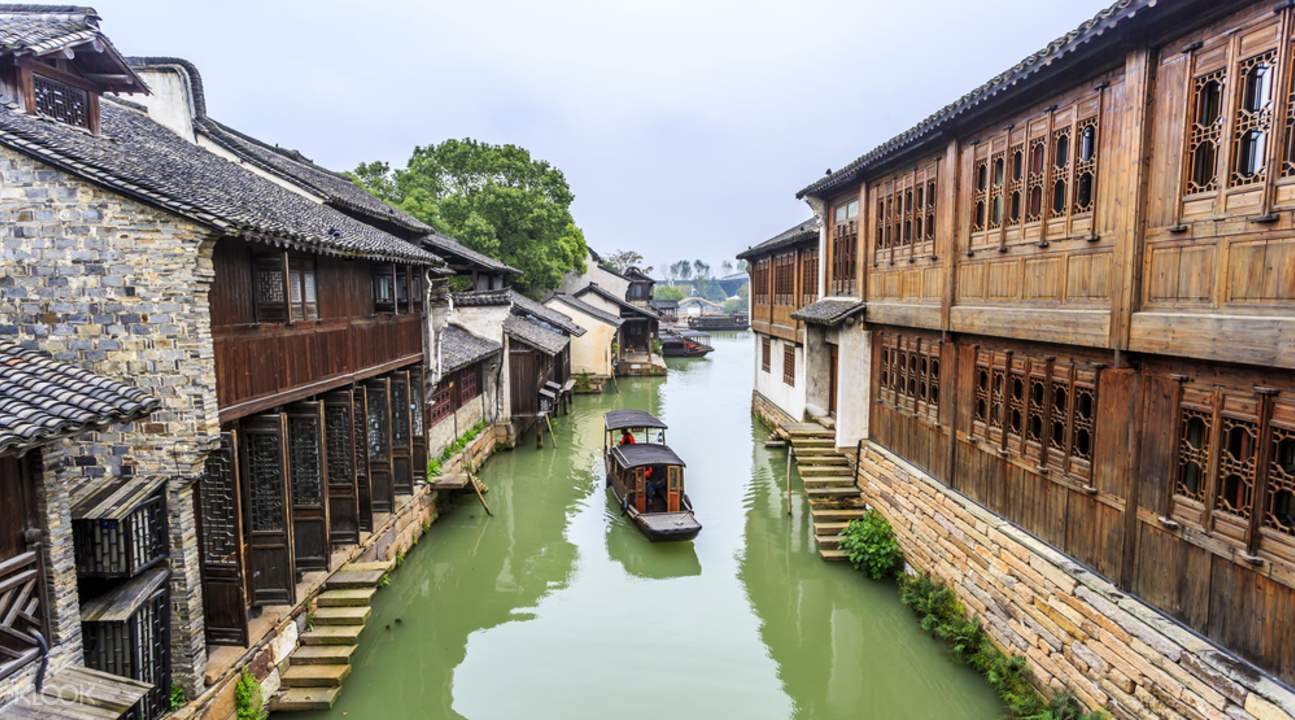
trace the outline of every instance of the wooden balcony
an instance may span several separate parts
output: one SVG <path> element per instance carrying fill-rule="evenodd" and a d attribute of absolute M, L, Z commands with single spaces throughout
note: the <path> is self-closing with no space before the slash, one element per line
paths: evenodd
<path fill-rule="evenodd" d="M 353 381 L 382 374 L 394 368 L 421 360 L 424 316 L 415 314 L 380 314 L 369 318 L 228 327 L 216 331 L 214 341 L 218 399 L 222 423 L 275 406 L 302 399 Z"/>

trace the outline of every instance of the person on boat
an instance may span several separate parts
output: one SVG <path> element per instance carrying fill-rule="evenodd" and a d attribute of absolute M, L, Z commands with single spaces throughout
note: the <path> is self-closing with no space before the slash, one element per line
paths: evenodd
<path fill-rule="evenodd" d="M 619 444 L 622 446 L 628 445 L 632 445 L 636 443 L 634 436 L 628 429 L 623 429 Z"/>

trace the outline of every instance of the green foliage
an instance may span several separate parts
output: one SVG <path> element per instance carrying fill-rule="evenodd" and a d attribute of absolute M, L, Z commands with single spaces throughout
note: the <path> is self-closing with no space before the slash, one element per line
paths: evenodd
<path fill-rule="evenodd" d="M 582 372 L 574 373 L 574 378 L 575 382 L 574 389 L 578 392 L 588 392 L 592 386 L 592 373 L 586 371 Z"/>
<path fill-rule="evenodd" d="M 263 706 L 261 683 L 253 676 L 248 668 L 244 666 L 235 687 L 234 694 L 235 716 L 237 720 L 268 720 L 269 714 Z"/>
<path fill-rule="evenodd" d="M 681 288 L 667 285 L 655 285 L 653 289 L 653 298 L 659 300 L 673 300 L 677 301 L 681 300 L 685 297 L 685 293 Z"/>
<path fill-rule="evenodd" d="M 468 246 L 520 269 L 524 273 L 515 283 L 520 290 L 536 296 L 557 287 L 566 271 L 584 271 L 587 248 L 582 231 L 576 225 L 570 211 L 574 196 L 562 172 L 547 162 L 533 158 L 526 149 L 511 144 L 493 145 L 468 138 L 415 148 L 405 168 L 393 170 L 383 162 L 361 163 L 350 175 L 361 187 Z"/>
<path fill-rule="evenodd" d="M 169 709 L 173 712 L 178 710 L 189 702 L 189 697 L 184 688 L 177 684 L 172 684 L 168 699 Z"/>
<path fill-rule="evenodd" d="M 735 313 L 746 312 L 748 308 L 748 301 L 740 297 L 733 297 L 724 301 L 722 306 L 723 312 L 730 315 Z"/>
<path fill-rule="evenodd" d="M 441 467 L 441 461 L 439 458 L 435 458 L 428 461 L 427 468 L 427 476 L 429 480 L 440 475 Z"/>
<path fill-rule="evenodd" d="M 840 547 L 854 566 L 864 571 L 866 575 L 875 580 L 880 580 L 892 577 L 902 568 L 903 562 L 902 554 L 889 522 L 878 511 L 870 509 L 860 518 L 850 522 L 841 535 Z"/>
<path fill-rule="evenodd" d="M 955 658 L 983 674 L 1008 707 L 1012 717 L 1021 720 L 1098 720 L 1106 716 L 1101 713 L 1085 713 L 1081 704 L 1071 695 L 1059 693 L 1046 701 L 1030 682 L 1029 671 L 1024 657 L 1017 655 L 1007 656 L 993 644 L 978 621 L 968 618 L 966 611 L 950 588 L 925 575 L 904 575 L 899 580 L 900 600 L 918 615 L 922 627 L 928 632 L 948 642 Z"/>
<path fill-rule="evenodd" d="M 661 355 L 663 349 L 663 345 L 661 341 L 657 338 L 653 338 L 651 344 L 651 350 L 652 354 Z"/>
<path fill-rule="evenodd" d="M 618 274 L 622 274 L 631 267 L 637 266 L 642 269 L 644 258 L 640 253 L 632 250 L 618 250 L 608 255 L 603 256 L 603 265 L 605 269 L 608 269 Z"/>

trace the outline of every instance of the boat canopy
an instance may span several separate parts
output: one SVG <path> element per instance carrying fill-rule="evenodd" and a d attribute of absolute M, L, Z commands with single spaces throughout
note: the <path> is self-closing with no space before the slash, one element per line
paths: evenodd
<path fill-rule="evenodd" d="M 614 447 L 611 451 L 614 460 L 625 469 L 654 465 L 671 465 L 683 467 L 687 464 L 668 446 L 659 444 L 641 443 Z"/>
<path fill-rule="evenodd" d="M 634 428 L 651 428 L 668 429 L 667 425 L 659 419 L 645 411 L 633 409 L 607 411 L 604 415 L 606 431 Z"/>

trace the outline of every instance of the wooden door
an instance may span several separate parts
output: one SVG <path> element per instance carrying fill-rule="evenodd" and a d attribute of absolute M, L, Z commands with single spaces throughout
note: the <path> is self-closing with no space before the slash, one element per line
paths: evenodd
<path fill-rule="evenodd" d="M 667 470 L 667 511 L 672 512 L 679 512 L 681 504 L 681 498 L 683 491 L 682 468 L 677 466 L 669 466 Z"/>
<path fill-rule="evenodd" d="M 296 567 L 299 572 L 329 570 L 331 550 L 327 478 L 327 460 L 324 443 L 324 403 L 316 401 L 293 404 L 287 413 L 289 460 L 291 475 L 293 531 L 295 541 Z"/>
<path fill-rule="evenodd" d="M 539 410 L 538 391 L 538 369 L 537 354 L 531 350 L 513 348 L 509 354 L 509 370 L 512 416 L 534 416 Z"/>
<path fill-rule="evenodd" d="M 356 461 L 355 423 L 352 416 L 354 401 L 351 390 L 341 390 L 324 395 L 324 430 L 326 441 L 330 543 L 335 546 L 360 543 L 360 513 Z"/>
<path fill-rule="evenodd" d="M 634 484 L 635 504 L 636 509 L 641 513 L 646 512 L 647 507 L 646 477 L 644 468 L 637 468 L 633 470 Z"/>
<path fill-rule="evenodd" d="M 361 531 L 371 532 L 373 528 L 372 487 L 367 436 L 367 394 L 363 386 L 358 386 L 349 391 L 353 397 L 352 420 L 353 424 L 354 454 L 358 508 L 358 526 Z"/>
<path fill-rule="evenodd" d="M 837 410 L 838 376 L 839 367 L 838 348 L 836 345 L 828 345 L 829 349 L 829 383 L 828 414 L 834 416 Z"/>
<path fill-rule="evenodd" d="M 394 506 L 390 396 L 390 380 L 383 378 L 366 381 L 365 386 L 367 408 L 366 429 L 368 444 L 372 513 L 391 513 Z"/>
<path fill-rule="evenodd" d="M 413 489 L 412 458 L 412 443 L 409 374 L 406 370 L 393 372 L 390 378 L 391 400 L 391 432 L 392 444 L 391 448 L 393 485 L 393 492 L 401 494 L 412 494 Z"/>
<path fill-rule="evenodd" d="M 252 606 L 295 603 L 295 559 L 289 481 L 290 475 L 286 445 L 287 417 L 281 413 L 268 413 L 245 419 L 242 424 L 240 455 L 244 513 L 247 525 L 247 569 Z"/>
<path fill-rule="evenodd" d="M 41 538 L 41 523 L 36 511 L 34 481 L 39 472 L 39 450 L 24 458 L 0 457 L 0 492 L 7 502 L 0 503 L 0 678 L 6 677 L 40 657 L 39 636 L 49 637 L 44 611 L 48 606 Z"/>
<path fill-rule="evenodd" d="M 410 393 L 412 452 L 412 468 L 415 479 L 426 478 L 427 472 L 427 438 L 425 433 L 427 425 L 425 396 L 426 386 L 423 366 L 419 365 L 409 370 L 410 380 Z"/>
<path fill-rule="evenodd" d="M 247 591 L 245 583 L 245 552 L 238 455 L 238 433 L 233 431 L 221 433 L 219 446 L 207 456 L 203 475 L 196 492 L 200 561 L 202 577 L 205 631 L 207 644 L 246 646 L 248 642 Z"/>

